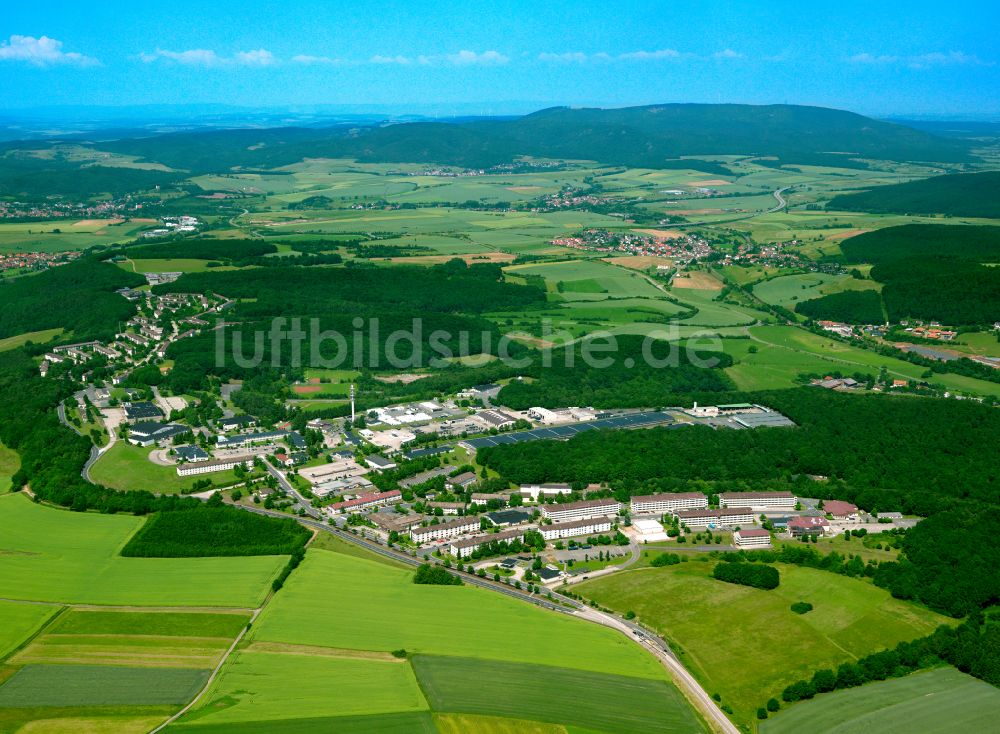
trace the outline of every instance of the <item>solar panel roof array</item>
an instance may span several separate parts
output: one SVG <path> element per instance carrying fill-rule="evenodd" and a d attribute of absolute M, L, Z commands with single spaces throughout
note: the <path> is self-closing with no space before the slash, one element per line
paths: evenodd
<path fill-rule="evenodd" d="M 463 444 L 475 449 L 484 447 L 547 439 L 568 439 L 579 433 L 590 430 L 639 428 L 674 423 L 674 418 L 665 412 L 651 411 L 617 416 L 591 421 L 551 427 L 541 427 L 526 431 L 514 432 L 463 440 Z"/>

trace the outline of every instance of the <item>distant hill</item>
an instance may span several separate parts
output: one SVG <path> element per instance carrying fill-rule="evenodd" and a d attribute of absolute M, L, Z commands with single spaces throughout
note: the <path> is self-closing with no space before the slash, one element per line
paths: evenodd
<path fill-rule="evenodd" d="M 236 166 L 255 168 L 287 165 L 308 156 L 350 157 L 369 162 L 437 163 L 479 168 L 509 162 L 519 156 L 596 160 L 605 164 L 657 168 L 695 167 L 715 173 L 719 163 L 678 160 L 682 157 L 733 154 L 772 157 L 774 165 L 789 163 L 858 167 L 862 158 L 908 161 L 964 162 L 969 160 L 969 143 L 842 111 L 824 108 L 788 105 L 755 106 L 745 105 L 668 104 L 617 109 L 588 109 L 552 108 L 514 119 L 493 119 L 458 122 L 418 122 L 378 126 L 313 129 L 290 128 L 183 133 L 100 143 L 100 149 L 139 156 L 192 172 L 217 171 Z"/>
<path fill-rule="evenodd" d="M 860 211 L 877 213 L 922 214 L 938 214 L 969 217 L 1000 218 L 1000 171 L 943 175 L 917 181 L 879 187 L 868 191 L 834 197 L 826 207 L 832 210 Z"/>

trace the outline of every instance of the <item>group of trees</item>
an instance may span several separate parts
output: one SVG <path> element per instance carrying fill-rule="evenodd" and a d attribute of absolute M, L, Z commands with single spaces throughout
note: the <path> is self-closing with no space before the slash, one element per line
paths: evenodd
<path fill-rule="evenodd" d="M 434 585 L 463 585 L 462 580 L 456 575 L 452 573 L 442 566 L 425 563 L 419 566 L 413 577 L 413 583 L 417 584 Z"/>
<path fill-rule="evenodd" d="M 777 588 L 780 582 L 780 576 L 777 569 L 768 565 L 744 562 L 735 562 L 731 563 L 718 563 L 713 569 L 713 578 L 730 583 L 768 590 Z"/>
<path fill-rule="evenodd" d="M 883 310 L 882 297 L 877 290 L 858 290 L 856 291 L 845 291 L 799 302 L 795 307 L 795 311 L 813 320 L 825 319 L 853 324 L 883 324 L 886 318 Z"/>
<path fill-rule="evenodd" d="M 826 205 L 829 209 L 841 211 L 856 211 L 877 213 L 922 214 L 940 214 L 963 217 L 1000 218 L 1000 171 L 986 171 L 971 173 L 948 174 L 897 184 L 876 187 L 868 191 L 836 196 Z"/>

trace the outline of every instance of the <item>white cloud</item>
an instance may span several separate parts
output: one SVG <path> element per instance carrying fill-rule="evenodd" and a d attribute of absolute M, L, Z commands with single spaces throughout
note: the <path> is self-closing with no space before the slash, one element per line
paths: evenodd
<path fill-rule="evenodd" d="M 451 64 L 463 66 L 468 65 L 483 65 L 492 66 L 505 64 L 509 62 L 509 57 L 494 50 L 488 50 L 481 53 L 477 53 L 469 50 L 462 50 L 457 53 L 448 55 L 447 59 Z"/>
<path fill-rule="evenodd" d="M 717 52 L 712 55 L 714 59 L 738 59 L 743 58 L 743 54 L 737 52 L 731 49 L 727 48 L 723 50 L 718 52 Z"/>
<path fill-rule="evenodd" d="M 652 51 L 641 50 L 619 54 L 617 58 L 623 60 L 633 60 L 640 61 L 670 59 L 678 59 L 685 55 L 674 49 L 661 49 Z"/>
<path fill-rule="evenodd" d="M 95 66 L 101 64 L 97 59 L 75 52 L 66 52 L 62 50 L 63 42 L 44 36 L 36 38 L 31 36 L 11 35 L 8 41 L 0 41 L 0 61 L 22 61 L 38 67 L 45 67 L 60 64 L 67 64 L 81 66 Z"/>
<path fill-rule="evenodd" d="M 413 59 L 409 57 L 401 55 L 392 56 L 378 55 L 374 55 L 369 59 L 370 63 L 377 64 L 386 64 L 409 65 L 415 62 Z"/>
<path fill-rule="evenodd" d="M 306 55 L 301 54 L 290 58 L 293 63 L 308 65 L 343 65 L 349 62 L 339 58 L 324 56 Z"/>
<path fill-rule="evenodd" d="M 857 64 L 872 65 L 904 65 L 913 69 L 924 69 L 943 66 L 994 66 L 993 62 L 983 60 L 974 55 L 965 53 L 961 51 L 953 51 L 949 52 L 934 52 L 905 56 L 884 54 L 880 55 L 860 53 L 848 58 L 849 62 Z"/>
<path fill-rule="evenodd" d="M 140 59 L 146 63 L 152 63 L 163 60 L 171 61 L 182 65 L 199 66 L 209 68 L 240 66 L 259 67 L 274 65 L 278 61 L 271 52 L 265 49 L 237 52 L 231 57 L 224 57 L 209 49 L 192 49 L 178 52 L 164 49 L 157 49 L 153 54 L 140 53 Z"/>

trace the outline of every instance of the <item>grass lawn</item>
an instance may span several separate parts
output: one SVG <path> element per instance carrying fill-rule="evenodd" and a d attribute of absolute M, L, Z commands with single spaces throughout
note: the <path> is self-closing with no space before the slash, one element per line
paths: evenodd
<path fill-rule="evenodd" d="M 25 333 L 0 339 L 0 352 L 6 351 L 20 347 L 30 341 L 36 344 L 42 344 L 47 342 L 63 333 L 64 329 L 60 327 L 51 329 Z"/>
<path fill-rule="evenodd" d="M 1000 709 L 1000 690 L 953 668 L 948 667 L 915 673 L 905 677 L 867 684 L 860 687 L 820 695 L 811 700 L 796 704 L 760 725 L 762 734 L 787 734 L 807 731 L 815 734 L 866 734 L 870 732 L 904 732 L 908 734 L 949 734 L 953 732 L 983 732 L 995 730 Z"/>
<path fill-rule="evenodd" d="M 0 661 L 4 658 L 33 634 L 38 631 L 60 608 L 55 606 L 31 604 L 24 604 L 13 602 L 0 602 Z"/>
<path fill-rule="evenodd" d="M 434 712 L 447 712 L 507 716 L 560 724 L 578 725 L 610 734 L 628 734 L 645 731 L 691 733 L 704 730 L 680 692 L 666 681 L 636 678 L 522 663 L 487 661 L 482 659 L 426 656 L 420 655 L 413 658 L 414 670 Z M 501 683 L 503 695 L 491 685 L 481 685 L 486 681 Z"/>
<path fill-rule="evenodd" d="M 146 490 L 158 493 L 176 494 L 191 487 L 195 481 L 206 478 L 211 479 L 216 486 L 226 486 L 239 482 L 233 470 L 229 470 L 199 475 L 192 477 L 182 477 L 178 475 L 174 466 L 161 466 L 149 460 L 149 455 L 155 448 L 135 446 L 119 439 L 91 468 L 91 477 L 97 483 L 119 490 Z"/>
<path fill-rule="evenodd" d="M 13 449 L 9 449 L 0 442 L 0 495 L 8 492 L 11 488 L 11 477 L 17 472 L 20 467 L 20 460 L 18 455 Z"/>
<path fill-rule="evenodd" d="M 427 706 L 410 665 L 404 660 L 366 660 L 317 655 L 238 651 L 233 655 L 196 709 L 183 718 L 184 722 L 213 723 L 246 722 L 287 719 L 405 712 L 426 710 Z"/>
<path fill-rule="evenodd" d="M 146 520 L 140 517 L 91 513 L 76 513 L 35 504 L 19 493 L 0 497 L 0 588 L 8 598 L 55 602 L 152 606 L 209 606 L 253 608 L 263 600 L 272 581 L 287 560 L 285 556 L 187 558 L 125 558 L 118 556 L 118 551 Z"/>
<path fill-rule="evenodd" d="M 26 665 L 0 686 L 0 708 L 46 706 L 136 705 L 179 704 L 187 702 L 206 682 L 210 671 L 203 670 L 48 664 L 50 665 Z"/>
<path fill-rule="evenodd" d="M 757 708 L 788 685 L 822 667 L 832 667 L 906 640 L 922 636 L 949 620 L 928 610 L 891 598 L 887 592 L 867 582 L 808 568 L 780 565 L 781 585 L 772 592 L 719 582 L 709 577 L 715 561 L 694 561 L 663 569 L 644 569 L 617 573 L 577 585 L 576 592 L 619 611 L 635 610 L 639 618 L 675 643 L 686 666 L 697 676 L 709 693 L 717 692 L 735 709 L 738 720 L 751 721 Z M 799 600 L 814 604 L 813 612 L 797 616 L 788 607 Z M 734 661 L 753 661 L 753 665 L 734 664 Z"/>
<path fill-rule="evenodd" d="M 387 565 L 328 551 L 309 550 L 305 560 L 259 618 L 251 634 L 255 640 L 362 650 L 390 651 L 402 648 L 410 652 L 528 662 L 650 678 L 662 679 L 665 673 L 655 659 L 616 632 L 534 607 L 524 602 L 470 586 L 428 586 L 412 584 L 412 570 L 394 569 Z M 347 623 L 332 623 L 332 620 L 352 620 Z"/>

